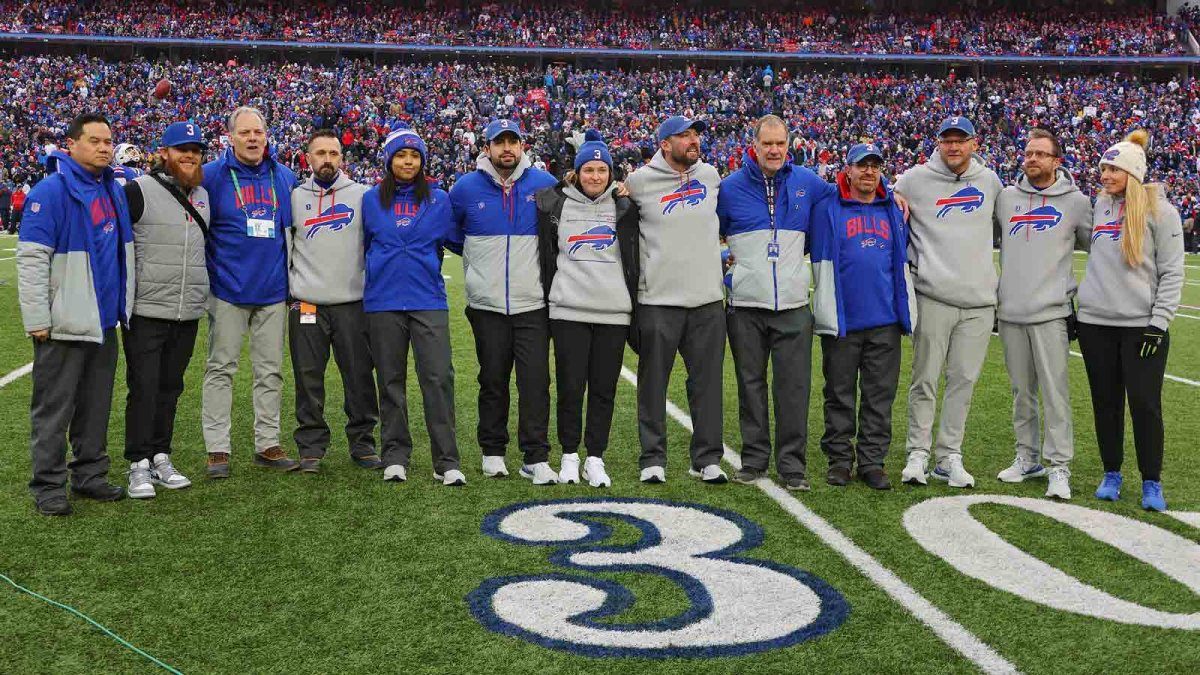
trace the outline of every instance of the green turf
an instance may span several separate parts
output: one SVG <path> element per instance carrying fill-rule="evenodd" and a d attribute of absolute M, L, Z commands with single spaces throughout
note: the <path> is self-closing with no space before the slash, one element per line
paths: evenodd
<path fill-rule="evenodd" d="M 176 465 L 195 480 L 195 487 L 147 501 L 99 505 L 76 500 L 74 518 L 48 519 L 35 515 L 27 494 L 29 377 L 0 390 L 0 487 L 0 574 L 79 609 L 183 672 L 793 673 L 797 672 L 960 673 L 975 668 L 755 487 L 702 485 L 685 476 L 687 432 L 671 424 L 669 482 L 659 487 L 638 484 L 635 390 L 625 383 L 619 390 L 608 463 L 615 487 L 606 493 L 583 486 L 534 487 L 515 476 L 505 480 L 484 480 L 474 439 L 476 390 L 472 338 L 462 310 L 461 264 L 448 258 L 460 449 L 470 484 L 460 491 L 434 485 L 415 377 L 409 377 L 415 449 L 407 484 L 393 485 L 351 465 L 339 430 L 321 475 L 279 475 L 250 467 L 252 428 L 248 361 L 236 377 L 233 479 L 215 484 L 204 480 L 198 393 L 205 350 L 203 326 L 177 424 Z M 648 497 L 699 503 L 739 513 L 764 527 L 765 542 L 742 555 L 794 566 L 822 578 L 843 594 L 852 608 L 847 622 L 827 636 L 789 648 L 747 656 L 704 660 L 590 659 L 490 633 L 473 619 L 463 598 L 487 578 L 550 572 L 578 574 L 549 564 L 549 548 L 515 545 L 481 535 L 481 520 L 492 510 L 527 500 L 605 495 Z M 823 485 L 825 462 L 818 448 L 821 422 L 819 348 L 810 421 L 809 461 L 815 489 L 800 499 L 1025 673 L 1192 673 L 1200 671 L 1200 633 L 1128 626 L 1051 610 L 965 577 L 914 543 L 900 522 L 905 509 L 929 497 L 953 493 L 942 484 L 875 494 L 858 483 L 840 491 Z M 1015 545 L 1114 595 L 1167 611 L 1200 612 L 1200 597 L 1156 571 L 1061 524 L 1011 507 L 983 505 L 971 512 Z M 0 673 L 149 672 L 152 667 L 81 621 L 31 598 L 0 589 Z M 993 476 L 1011 460 L 1010 395 L 998 340 L 994 339 L 968 424 L 965 457 L 983 492 L 1040 497 L 1045 484 L 1000 485 Z M 1200 389 L 1168 381 L 1163 392 L 1167 424 L 1166 495 L 1173 509 L 1200 511 L 1200 468 L 1194 439 L 1200 432 L 1192 404 Z M 1098 503 L 1089 496 L 1100 471 L 1082 361 L 1071 359 L 1078 458 L 1074 466 L 1075 504 L 1155 523 L 1198 542 L 1200 531 L 1139 511 L 1132 492 L 1117 504 Z M 654 576 L 624 573 L 598 575 L 629 586 L 639 601 L 614 621 L 648 621 L 675 615 L 688 604 L 679 588 Z M 13 261 L 1 261 L 0 375 L 29 362 L 31 349 L 19 326 Z M 1200 381 L 1200 330 L 1200 320 L 1176 319 L 1168 373 Z M 110 432 L 114 480 L 123 481 L 124 378 L 118 378 Z M 898 484 L 903 442 L 909 346 L 907 342 L 889 471 Z M 738 439 L 732 360 L 726 359 L 724 439 L 736 450 Z M 336 431 L 344 425 L 339 380 L 330 369 L 328 419 Z M 286 374 L 283 418 L 289 432 L 293 413 L 290 369 Z M 671 384 L 671 399 L 687 409 L 681 368 Z M 637 531 L 617 524 L 617 544 L 633 541 Z M 1187 286 L 1183 303 L 1200 306 L 1200 288 Z M 1188 269 L 1188 279 L 1200 282 L 1200 270 Z"/>

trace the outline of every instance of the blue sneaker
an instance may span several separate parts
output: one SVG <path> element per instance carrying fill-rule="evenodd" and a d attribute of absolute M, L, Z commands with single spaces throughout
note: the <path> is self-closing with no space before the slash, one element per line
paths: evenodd
<path fill-rule="evenodd" d="M 1120 497 L 1120 491 L 1123 479 L 1121 472 L 1105 472 L 1102 482 L 1095 492 L 1095 497 L 1100 500 L 1117 501 Z"/>
<path fill-rule="evenodd" d="M 1143 480 L 1141 507 L 1146 510 L 1161 512 L 1166 510 L 1166 503 L 1162 491 L 1162 486 L 1160 481 Z"/>

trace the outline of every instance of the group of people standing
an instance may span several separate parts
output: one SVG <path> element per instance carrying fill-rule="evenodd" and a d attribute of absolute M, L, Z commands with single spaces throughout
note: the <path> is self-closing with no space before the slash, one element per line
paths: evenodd
<path fill-rule="evenodd" d="M 683 357 L 693 429 L 688 472 L 705 483 L 722 483 L 722 372 L 727 340 L 735 362 L 743 455 L 735 482 L 763 481 L 772 461 L 785 488 L 810 490 L 806 457 L 813 335 L 821 335 L 827 484 L 845 487 L 855 474 L 871 489 L 891 488 L 885 469 L 904 333 L 914 335 L 905 483 L 924 485 L 930 475 L 958 488 L 975 485 L 961 459 L 965 422 L 997 313 L 1013 390 L 1017 457 L 998 477 L 1010 483 L 1048 475 L 1047 495 L 1068 500 L 1073 441 L 1067 379 L 1068 342 L 1078 332 L 1091 386 L 1104 474 L 1097 498 L 1120 497 L 1124 398 L 1129 397 L 1145 508 L 1163 510 L 1161 384 L 1170 339 L 1166 335 L 1183 287 L 1180 218 L 1157 186 L 1145 185 L 1145 131 L 1113 146 L 1101 160 L 1105 192 L 1093 204 L 1075 187 L 1054 134 L 1034 129 L 1025 148 L 1025 174 L 1005 188 L 976 151 L 975 127 L 965 117 L 949 117 L 938 130 L 938 152 L 888 187 L 881 171 L 887 160 L 875 143 L 853 145 L 834 184 L 791 161 L 787 123 L 772 114 L 757 120 L 741 168 L 724 179 L 700 157 L 705 122 L 676 115 L 659 125 L 655 157 L 619 183 L 603 136 L 590 130 L 562 181 L 532 165 L 520 124 L 499 118 L 486 127 L 476 169 L 445 192 L 426 176 L 427 148 L 417 131 L 400 124 L 384 140 L 382 183 L 368 188 L 341 173 L 341 145 L 334 131 L 314 131 L 306 149 L 313 175 L 302 182 L 272 157 L 264 114 L 243 106 L 228 117 L 229 149 L 201 167 L 207 144 L 190 122 L 167 127 L 152 171 L 119 184 L 112 170 L 112 132 L 102 115 L 82 115 L 71 123 L 65 149 L 50 155 L 50 175 L 30 193 L 18 250 L 21 308 L 34 348 L 30 487 L 41 514 L 70 514 L 66 488 L 84 498 L 112 500 L 191 485 L 171 462 L 174 415 L 202 316 L 209 318 L 201 417 L 210 479 L 231 474 L 233 384 L 247 332 L 253 371 L 254 465 L 318 473 L 332 436 L 324 417 L 324 377 L 331 353 L 342 377 L 348 449 L 355 464 L 405 482 L 413 448 L 407 405 L 408 354 L 411 345 L 437 482 L 465 485 L 457 441 L 449 311 L 442 269 L 444 250 L 461 254 L 478 367 L 478 442 L 485 477 L 506 476 L 511 377 L 516 375 L 520 475 L 539 485 L 580 482 L 601 488 L 612 484 L 604 463 L 626 343 L 638 354 L 637 403 L 641 482 L 667 480 L 667 385 L 678 354 Z M 106 439 L 120 325 L 127 362 L 126 458 L 131 463 L 128 489 L 108 483 Z M 282 449 L 280 421 L 284 336 L 289 339 L 295 381 L 297 462 Z M 560 467 L 551 468 L 549 434 L 551 345 L 553 341 Z M 1078 308 L 1071 256 L 1075 248 L 1091 249 Z M 946 381 L 936 445 L 933 436 L 938 381 Z M 991 259 L 995 226 L 1002 234 L 1000 278 Z M 67 436 L 75 459 L 66 465 Z"/>

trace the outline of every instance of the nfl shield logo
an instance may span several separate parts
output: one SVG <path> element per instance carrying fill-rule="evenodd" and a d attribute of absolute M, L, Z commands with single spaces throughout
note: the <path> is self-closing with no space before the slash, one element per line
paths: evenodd
<path fill-rule="evenodd" d="M 39 202 L 34 202 L 30 205 L 30 209 L 33 214 L 36 214 L 40 212 L 41 206 Z"/>

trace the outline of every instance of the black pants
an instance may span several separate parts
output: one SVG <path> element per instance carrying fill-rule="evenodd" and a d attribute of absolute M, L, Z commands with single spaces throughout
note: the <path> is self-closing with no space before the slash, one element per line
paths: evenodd
<path fill-rule="evenodd" d="M 828 459 L 829 468 L 852 468 L 857 458 L 859 474 L 873 468 L 883 468 L 891 440 L 892 430 L 892 408 L 897 391 L 901 359 L 901 331 L 898 324 L 850 333 L 841 339 L 822 335 L 825 431 L 820 444 Z M 851 446 L 857 432 L 856 444 Z"/>
<path fill-rule="evenodd" d="M 34 341 L 33 389 L 31 400 L 31 440 L 32 478 L 29 484 L 30 492 L 39 504 L 52 497 L 65 496 L 68 469 L 72 486 L 89 490 L 105 483 L 110 465 L 107 449 L 107 436 L 117 358 L 117 332 L 115 328 L 104 331 L 103 344 L 58 340 Z M 73 458 L 69 465 L 66 461 L 68 435 Z"/>
<path fill-rule="evenodd" d="M 641 445 L 640 467 L 666 466 L 667 456 L 666 403 L 669 380 L 678 353 L 682 355 L 687 372 L 686 391 L 694 428 L 690 448 L 691 466 L 697 469 L 720 462 L 723 454 L 722 383 L 726 330 L 723 302 L 719 301 L 693 308 L 645 305 L 639 306 L 636 327 L 639 332 L 638 401 L 639 434 Z"/>
<path fill-rule="evenodd" d="M 1105 472 L 1121 471 L 1123 461 L 1125 402 L 1128 398 L 1139 470 L 1143 480 L 1160 480 L 1163 457 L 1164 435 L 1161 396 L 1169 347 L 1169 336 L 1165 336 L 1155 356 L 1144 359 L 1138 355 L 1144 328 L 1115 327 L 1080 323 L 1078 327 L 1079 341 L 1089 381 L 1093 406 L 1095 430 Z"/>
<path fill-rule="evenodd" d="M 808 306 L 781 311 L 752 308 L 729 308 L 727 316 L 727 327 L 738 387 L 739 423 L 742 440 L 741 458 L 744 469 L 762 472 L 767 471 L 772 452 L 769 418 L 769 394 L 773 393 L 775 430 L 775 464 L 777 473 L 784 479 L 806 477 L 806 450 L 808 439 L 808 414 L 811 390 L 811 360 L 814 319 Z M 772 392 L 768 392 L 768 361 L 773 371 Z"/>
<path fill-rule="evenodd" d="M 407 397 L 408 352 L 411 343 L 414 356 L 414 364 L 422 396 L 426 426 L 430 441 L 434 471 L 439 474 L 460 467 L 455 434 L 454 374 L 450 341 L 448 311 L 443 310 L 371 312 L 367 314 L 372 351 L 378 376 L 379 400 L 382 423 L 381 430 L 382 459 L 385 464 L 408 466 L 413 447 L 409 424 Z"/>
<path fill-rule="evenodd" d="M 123 346 L 125 357 L 128 390 L 125 415 L 125 458 L 131 462 L 152 458 L 159 453 L 170 454 L 178 400 L 184 389 L 184 376 L 192 355 L 198 330 L 199 320 L 175 321 L 133 316 L 128 329 L 123 331 Z"/>
<path fill-rule="evenodd" d="M 379 408 L 372 371 L 372 350 L 368 336 L 368 323 L 361 302 L 316 306 L 316 324 L 301 324 L 301 311 L 294 305 L 288 312 L 288 333 L 296 390 L 296 410 L 297 426 L 293 435 L 300 457 L 322 458 L 330 445 L 331 432 L 324 418 L 325 398 L 325 377 L 331 349 L 343 383 L 343 407 L 348 420 L 345 429 L 350 454 L 355 457 L 374 455 L 376 451 L 373 433 L 379 417 Z"/>
<path fill-rule="evenodd" d="M 557 421 L 558 439 L 564 454 L 576 453 L 581 441 L 585 390 L 587 395 L 587 411 L 586 432 L 582 439 L 589 456 L 601 457 L 607 448 L 613 415 L 615 399 L 629 326 L 586 323 L 562 320 L 551 320 L 550 325 L 554 342 L 557 394 Z"/>
<path fill-rule="evenodd" d="M 548 431 L 550 402 L 549 391 L 549 327 L 548 310 L 543 309 L 511 315 L 507 315 L 468 307 L 466 313 L 473 330 L 479 367 L 479 407 L 478 442 L 484 455 L 503 456 L 509 441 L 508 420 L 510 401 L 510 380 L 515 362 L 518 396 L 518 445 L 523 453 L 525 464 L 547 462 L 549 457 Z"/>

